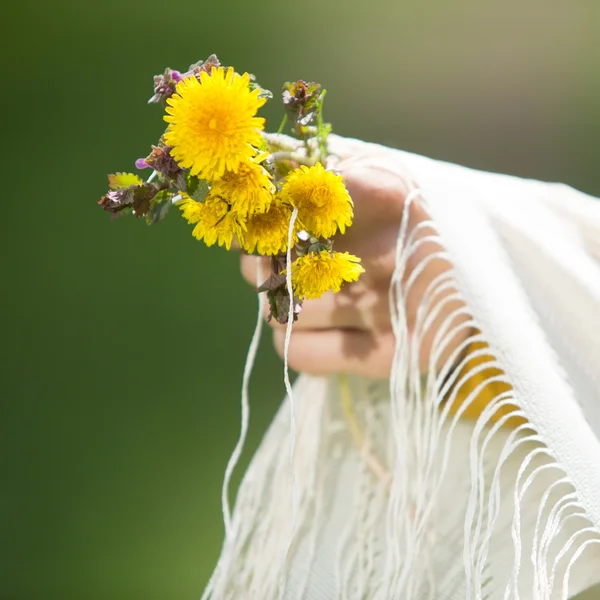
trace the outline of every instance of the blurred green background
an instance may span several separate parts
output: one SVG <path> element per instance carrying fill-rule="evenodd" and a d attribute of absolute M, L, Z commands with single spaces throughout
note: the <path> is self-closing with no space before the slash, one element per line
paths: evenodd
<path fill-rule="evenodd" d="M 161 107 L 145 105 L 152 92 L 152 76 L 167 66 L 181 69 L 215 51 L 224 63 L 256 73 L 262 85 L 278 93 L 283 81 L 301 78 L 319 81 L 327 87 L 326 116 L 338 132 L 481 168 L 565 182 L 600 196 L 600 53 L 597 48 L 600 4 L 597 0 L 413 1 L 390 0 L 277 2 L 97 0 L 44 3 L 24 0 L 3 8 L 2 103 L 5 124 L 1 150 L 5 196 L 2 217 L 3 270 L 2 445 L 0 596 L 2 600 L 58 599 L 189 600 L 198 598 L 216 561 L 221 541 L 220 488 L 225 465 L 237 437 L 242 366 L 255 318 L 255 296 L 238 275 L 238 256 L 199 244 L 176 214 L 152 229 L 130 218 L 112 222 L 95 203 L 106 190 L 106 173 L 133 169 L 133 160 L 146 154 L 163 129 Z M 252 425 L 247 460 L 282 398 L 281 366 L 266 338 L 252 386 Z M 263 113 L 275 130 L 282 112 L 275 100 Z"/>

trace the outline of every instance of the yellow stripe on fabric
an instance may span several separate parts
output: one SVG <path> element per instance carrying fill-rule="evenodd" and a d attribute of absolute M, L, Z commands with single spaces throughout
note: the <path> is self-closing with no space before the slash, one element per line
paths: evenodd
<path fill-rule="evenodd" d="M 487 383 L 471 402 L 464 410 L 462 417 L 466 419 L 475 420 L 480 416 L 485 408 L 500 394 L 508 392 L 512 389 L 510 385 L 502 381 L 493 380 Z M 449 411 L 454 414 L 472 392 L 486 380 L 502 374 L 502 371 L 494 367 L 488 367 L 470 376 L 461 386 Z M 459 374 L 458 381 L 476 367 L 495 360 L 491 353 L 483 353 L 474 357 L 467 362 Z M 502 417 L 510 413 L 518 407 L 515 405 L 506 405 L 497 409 L 491 418 L 491 422 L 495 422 Z M 488 345 L 483 342 L 474 342 L 467 349 L 467 356 L 477 351 L 488 349 Z M 514 428 L 526 422 L 523 417 L 511 417 L 503 426 L 509 428 Z"/>

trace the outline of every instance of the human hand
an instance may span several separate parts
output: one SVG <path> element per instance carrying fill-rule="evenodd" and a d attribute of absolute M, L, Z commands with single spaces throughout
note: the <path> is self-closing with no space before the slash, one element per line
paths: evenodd
<path fill-rule="evenodd" d="M 340 171 L 354 203 L 354 222 L 345 235 L 334 238 L 334 250 L 347 251 L 360 257 L 366 271 L 356 283 L 345 284 L 337 294 L 330 292 L 315 300 L 305 300 L 298 321 L 294 324 L 289 348 L 288 361 L 291 369 L 312 374 L 351 373 L 374 378 L 389 378 L 396 340 L 391 325 L 389 302 L 389 288 L 395 265 L 397 239 L 407 197 L 417 186 L 406 173 L 394 152 L 383 147 L 335 137 L 336 169 Z M 452 267 L 445 258 L 434 255 L 444 249 L 434 240 L 422 244 L 408 258 L 403 281 L 407 282 L 413 272 L 416 276 L 406 296 L 406 315 L 409 332 L 413 330 L 425 291 L 434 280 Z M 447 300 L 421 340 L 419 361 L 422 370 L 426 371 L 435 334 L 442 322 L 462 306 L 458 300 Z M 414 196 L 408 208 L 408 233 L 429 218 L 418 195 Z M 243 255 L 241 265 L 244 277 L 253 287 L 257 285 L 256 257 Z M 283 354 L 286 327 L 272 320 L 274 343 L 279 355 Z M 452 339 L 440 357 L 441 362 L 464 340 L 468 332 L 461 329 Z M 417 276 L 415 269 L 427 256 L 431 259 Z M 427 228 L 416 231 L 419 237 L 431 235 L 433 230 Z M 263 272 L 268 273 L 270 259 L 265 258 Z M 444 294 L 449 297 L 454 290 L 449 289 Z"/>

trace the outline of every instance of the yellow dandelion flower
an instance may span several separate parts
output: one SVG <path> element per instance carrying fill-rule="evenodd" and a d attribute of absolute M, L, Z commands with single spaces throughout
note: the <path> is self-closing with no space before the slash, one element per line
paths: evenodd
<path fill-rule="evenodd" d="M 240 247 L 247 252 L 251 253 L 255 251 L 262 255 L 274 255 L 287 250 L 287 246 L 289 226 L 292 213 L 292 208 L 288 205 L 282 204 L 279 200 L 275 200 L 266 212 L 253 215 L 247 219 L 245 230 L 239 239 Z M 292 241 L 297 242 L 297 234 L 301 227 L 296 224 Z"/>
<path fill-rule="evenodd" d="M 360 258 L 345 252 L 331 252 L 324 250 L 319 253 L 310 253 L 295 260 L 292 264 L 292 283 L 294 294 L 302 298 L 311 299 L 318 298 L 327 291 L 339 292 L 343 283 L 357 281 L 360 275 L 364 272 L 364 268 L 360 265 Z"/>
<path fill-rule="evenodd" d="M 298 217 L 313 236 L 330 238 L 339 230 L 343 234 L 347 226 L 351 226 L 353 214 L 353 203 L 342 181 L 342 177 L 325 170 L 321 162 L 312 167 L 301 166 L 290 173 L 281 191 L 281 196 L 298 209 Z"/>
<path fill-rule="evenodd" d="M 226 71 L 223 67 L 213 68 L 211 74 L 204 72 L 200 74 L 200 81 L 194 76 L 184 79 L 177 84 L 176 91 L 167 101 L 167 114 L 164 118 L 169 124 L 165 137 L 165 144 L 172 146 L 171 154 L 181 168 L 189 168 L 192 174 L 211 181 L 218 179 L 227 171 L 236 172 L 242 162 L 246 161 L 256 153 L 254 146 L 259 145 L 262 139 L 259 132 L 264 126 L 264 119 L 255 116 L 257 111 L 267 100 L 258 97 L 260 90 L 249 91 L 249 74 L 238 75 L 231 67 Z"/>
<path fill-rule="evenodd" d="M 210 196 L 219 196 L 226 199 L 231 205 L 234 210 L 244 217 L 265 212 L 269 207 L 272 201 L 275 188 L 266 170 L 260 165 L 253 161 L 248 161 L 240 164 L 237 173 L 227 171 L 222 178 L 214 182 L 210 192 Z"/>
<path fill-rule="evenodd" d="M 192 233 L 198 240 L 203 240 L 208 247 L 216 243 L 220 246 L 225 246 L 229 251 L 234 237 L 240 237 L 244 228 L 244 223 L 227 202 L 220 198 L 208 198 L 203 202 L 198 202 L 186 197 L 179 205 L 183 217 L 191 224 L 196 224 Z"/>

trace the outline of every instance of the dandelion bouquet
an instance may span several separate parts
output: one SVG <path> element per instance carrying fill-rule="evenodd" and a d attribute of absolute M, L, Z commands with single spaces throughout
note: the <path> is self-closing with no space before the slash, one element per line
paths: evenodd
<path fill-rule="evenodd" d="M 317 298 L 329 290 L 338 292 L 344 282 L 356 281 L 364 270 L 357 256 L 333 250 L 334 238 L 352 224 L 353 204 L 340 175 L 328 168 L 328 136 L 332 127 L 323 121 L 323 103 L 325 92 L 318 83 L 299 81 L 284 84 L 282 97 L 285 113 L 277 134 L 264 133 L 265 120 L 256 113 L 273 95 L 259 85 L 253 75 L 237 73 L 233 67 L 224 67 L 213 54 L 206 60 L 194 64 L 184 73 L 168 68 L 154 79 L 154 94 L 148 103 L 164 103 L 167 129 L 147 157 L 138 159 L 135 164 L 138 170 L 152 170 L 145 181 L 135 173 L 117 173 L 109 176 L 109 191 L 98 203 L 114 217 L 129 214 L 153 224 L 163 219 L 172 205 L 176 205 L 188 223 L 194 225 L 193 236 L 208 246 L 216 244 L 230 250 L 234 245 L 247 253 L 271 257 L 271 273 L 256 290 L 267 294 L 271 317 L 284 324 L 297 318 L 304 299 Z M 293 136 L 281 136 L 282 131 Z"/>

